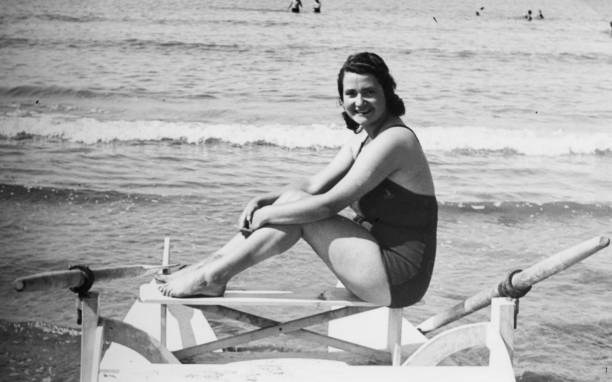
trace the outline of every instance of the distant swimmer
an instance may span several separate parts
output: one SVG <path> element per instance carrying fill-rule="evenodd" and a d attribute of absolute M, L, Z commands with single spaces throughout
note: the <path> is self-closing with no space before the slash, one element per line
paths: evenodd
<path fill-rule="evenodd" d="M 435 16 L 434 15 L 433 19 L 437 24 L 438 22 Z"/>
<path fill-rule="evenodd" d="M 481 6 L 480 9 L 475 12 L 476 16 L 480 16 L 482 11 L 486 8 L 483 6 Z"/>
<path fill-rule="evenodd" d="M 315 3 L 313 7 L 313 12 L 316 13 L 321 13 L 321 5 L 320 0 L 315 0 Z"/>
<path fill-rule="evenodd" d="M 294 13 L 299 13 L 302 6 L 301 0 L 293 0 L 290 4 L 288 8 L 289 9 Z"/>
<path fill-rule="evenodd" d="M 528 9 L 527 14 L 524 15 L 524 18 L 529 21 L 532 21 L 532 12 L 533 11 L 529 10 Z"/>
<path fill-rule="evenodd" d="M 543 14 L 541 10 L 538 10 L 538 16 L 537 16 L 539 20 L 540 18 L 540 20 L 544 19 L 544 18 Z"/>

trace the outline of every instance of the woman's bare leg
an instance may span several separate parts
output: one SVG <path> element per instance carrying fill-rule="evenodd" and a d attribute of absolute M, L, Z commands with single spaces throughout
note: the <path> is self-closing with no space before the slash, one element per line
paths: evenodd
<path fill-rule="evenodd" d="M 258 229 L 246 238 L 240 234 L 236 235 L 222 248 L 209 258 L 175 273 L 166 279 L 166 283 L 160 286 L 160 290 L 166 295 L 177 297 L 199 295 L 218 296 L 223 294 L 227 283 L 232 277 L 244 270 L 272 256 L 282 253 L 292 247 L 300 238 L 304 238 L 327 265 L 349 290 L 361 298 L 371 302 L 387 306 L 390 302 L 390 293 L 387 279 L 378 245 L 368 231 L 346 218 L 337 216 L 327 219 L 302 225 L 285 225 L 269 226 Z M 304 196 L 302 192 L 290 192 L 280 197 L 277 203 L 286 202 Z"/>
<path fill-rule="evenodd" d="M 223 294 L 227 283 L 232 277 L 246 269 L 274 255 L 282 253 L 294 245 L 300 238 L 300 226 L 263 227 L 257 230 L 246 238 L 241 234 L 237 234 L 225 246 L 210 257 L 180 271 L 176 272 L 166 279 L 166 283 L 159 287 L 162 294 L 176 297 L 184 297 L 197 295 L 218 296 Z"/>
<path fill-rule="evenodd" d="M 360 298 L 366 301 L 384 306 L 391 304 L 390 288 L 379 245 L 367 230 L 348 219 L 342 216 L 335 216 L 327 219 L 307 224 L 302 227 L 303 237 L 347 289 Z"/>

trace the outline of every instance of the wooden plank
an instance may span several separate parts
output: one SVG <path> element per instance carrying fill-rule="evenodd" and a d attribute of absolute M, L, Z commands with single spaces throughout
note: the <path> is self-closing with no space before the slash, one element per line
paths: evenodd
<path fill-rule="evenodd" d="M 160 314 L 160 341 L 162 346 L 166 346 L 167 331 L 166 327 L 167 311 L 167 305 L 161 305 Z M 162 266 L 166 266 L 169 264 L 170 250 L 170 244 L 168 236 L 164 240 L 164 247 L 162 261 Z M 162 271 L 163 274 L 168 274 L 167 268 Z"/>
<path fill-rule="evenodd" d="M 246 306 L 251 305 L 259 306 L 288 305 L 294 305 L 311 306 L 315 308 L 322 308 L 336 306 L 367 307 L 374 307 L 379 306 L 358 299 L 348 292 L 343 288 L 335 288 L 325 293 L 325 297 L 319 292 L 265 291 L 267 290 L 227 290 L 223 297 L 200 297 L 178 298 L 163 296 L 155 284 L 143 284 L 140 288 L 140 301 L 147 303 L 152 303 L 172 305 L 174 304 L 191 306 L 202 305 Z"/>
<path fill-rule="evenodd" d="M 386 359 L 379 360 L 367 354 L 358 354 L 351 352 L 303 351 L 287 351 L 287 349 L 270 347 L 267 346 L 263 348 L 259 347 L 249 347 L 243 348 L 238 351 L 208 352 L 199 354 L 190 359 L 190 364 L 228 364 L 237 362 L 241 363 L 259 360 L 286 359 L 301 359 L 316 360 L 335 361 L 344 363 L 348 365 L 390 365 L 390 358 L 388 353 L 381 353 Z"/>
<path fill-rule="evenodd" d="M 153 365 L 148 369 L 141 369 L 107 370 L 100 374 L 100 382 L 135 381 L 160 382 L 177 381 L 240 382 L 248 381 L 253 382 L 307 382 L 372 381 L 399 382 L 416 381 L 455 382 L 459 381 L 482 382 L 515 382 L 514 375 L 501 375 L 491 368 L 478 366 L 468 367 L 412 367 L 408 368 L 387 366 L 349 366 L 335 361 L 293 359 L 271 360 L 242 362 L 225 365 Z"/>
<path fill-rule="evenodd" d="M 100 334 L 98 328 L 98 321 L 99 317 L 98 310 L 99 296 L 97 292 L 91 292 L 86 296 L 79 299 L 79 302 L 82 313 L 81 347 L 80 362 L 80 382 L 96 382 L 99 368 L 100 358 L 100 346 L 99 339 Z"/>
<path fill-rule="evenodd" d="M 403 309 L 399 308 L 400 309 L 389 309 L 388 316 L 388 330 L 387 343 L 388 349 L 391 355 L 392 362 L 392 366 L 401 366 L 401 352 L 402 318 L 402 313 Z"/>
<path fill-rule="evenodd" d="M 493 298 L 491 306 L 491 324 L 500 337 L 505 347 L 498 352 L 490 351 L 490 364 L 499 363 L 499 358 L 496 353 L 505 353 L 509 358 L 510 364 L 512 361 L 514 350 L 514 325 L 516 304 L 514 300 L 507 298 Z M 506 360 L 502 357 L 504 362 Z"/>
<path fill-rule="evenodd" d="M 342 317 L 362 311 L 361 307 L 346 307 L 329 311 L 293 320 L 269 327 L 255 330 L 211 342 L 176 351 L 174 353 L 180 360 L 188 359 L 200 352 L 210 351 L 240 344 L 272 336 L 288 333 L 310 326 L 325 322 L 335 318 Z"/>

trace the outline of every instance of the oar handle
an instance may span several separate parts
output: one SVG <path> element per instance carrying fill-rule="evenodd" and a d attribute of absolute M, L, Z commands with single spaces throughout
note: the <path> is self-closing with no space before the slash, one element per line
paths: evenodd
<path fill-rule="evenodd" d="M 555 274 L 577 263 L 601 250 L 610 244 L 610 239 L 603 236 L 598 236 L 558 253 L 543 260 L 515 275 L 512 281 L 515 286 L 519 288 L 526 288 L 538 282 L 542 281 Z"/>
<path fill-rule="evenodd" d="M 600 236 L 584 242 L 547 258 L 516 274 L 512 278 L 512 284 L 519 289 L 525 289 L 561 271 L 590 256 L 609 245 L 610 239 L 606 237 Z M 491 303 L 492 298 L 499 297 L 498 285 L 484 290 L 466 299 L 460 303 L 428 319 L 416 327 L 424 334 L 430 332 L 487 306 Z"/>
<path fill-rule="evenodd" d="M 50 289 L 69 288 L 78 288 L 85 284 L 88 276 L 85 272 L 79 269 L 66 270 L 45 272 L 19 278 L 14 281 L 13 286 L 18 291 L 42 291 Z M 90 270 L 94 277 L 95 281 L 99 281 L 141 276 L 160 270 L 178 266 L 174 264 L 173 265 L 159 266 L 134 265 L 94 269 Z"/>
<path fill-rule="evenodd" d="M 56 271 L 45 272 L 16 279 L 13 283 L 14 288 L 18 291 L 36 291 L 63 288 L 74 288 L 79 287 L 85 283 L 85 278 L 84 274 L 81 270 L 75 269 L 74 270 Z"/>

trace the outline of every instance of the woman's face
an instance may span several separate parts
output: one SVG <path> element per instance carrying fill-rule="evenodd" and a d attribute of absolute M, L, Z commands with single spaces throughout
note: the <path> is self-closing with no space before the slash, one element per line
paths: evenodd
<path fill-rule="evenodd" d="M 376 125 L 383 122 L 387 117 L 387 106 L 383 88 L 375 77 L 369 74 L 359 74 L 351 72 L 345 72 L 343 80 L 343 95 L 342 99 L 344 109 L 349 116 L 353 120 L 364 128 Z"/>

